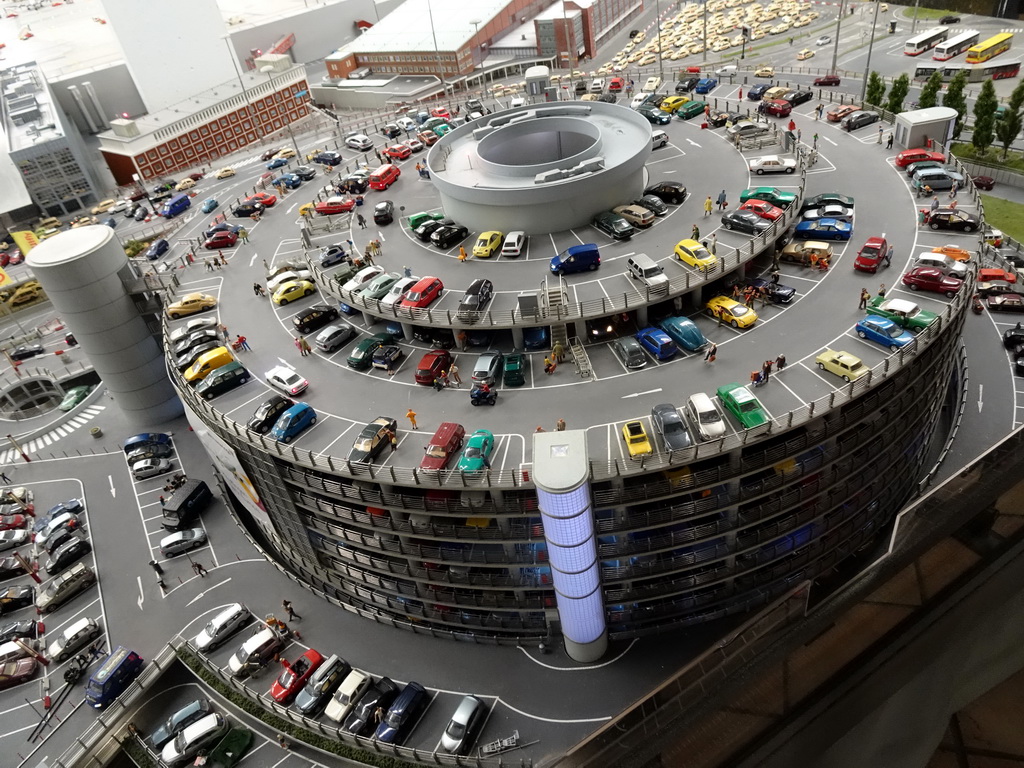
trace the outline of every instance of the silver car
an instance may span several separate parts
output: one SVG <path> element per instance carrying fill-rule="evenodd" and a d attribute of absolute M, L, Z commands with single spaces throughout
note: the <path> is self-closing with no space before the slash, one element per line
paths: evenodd
<path fill-rule="evenodd" d="M 166 558 L 173 557 L 202 546 L 206 543 L 207 537 L 203 529 L 195 528 L 177 532 L 163 538 L 160 542 L 161 555 Z"/>
<path fill-rule="evenodd" d="M 489 351 L 479 355 L 472 369 L 472 380 L 474 385 L 487 384 L 492 386 L 501 375 L 503 370 L 504 357 L 502 353 L 498 351 Z"/>
<path fill-rule="evenodd" d="M 135 479 L 139 480 L 154 477 L 170 471 L 172 466 L 171 462 L 167 459 L 159 458 L 150 458 L 134 463 L 131 468 L 132 473 Z"/>
<path fill-rule="evenodd" d="M 220 645 L 241 629 L 249 624 L 254 619 L 251 613 L 242 603 L 235 603 L 226 607 L 214 617 L 194 639 L 195 646 L 201 651 L 206 652 L 212 650 Z"/>

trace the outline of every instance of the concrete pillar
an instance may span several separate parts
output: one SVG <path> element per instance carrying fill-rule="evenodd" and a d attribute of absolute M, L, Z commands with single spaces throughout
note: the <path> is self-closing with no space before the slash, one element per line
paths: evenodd
<path fill-rule="evenodd" d="M 637 321 L 638 327 L 643 328 L 648 326 L 648 306 L 641 306 L 636 309 Z"/>
<path fill-rule="evenodd" d="M 143 317 L 122 282 L 122 276 L 131 280 L 127 257 L 111 229 L 101 224 L 69 230 L 44 241 L 27 255 L 27 261 L 58 313 L 72 332 L 124 414 L 135 424 L 148 425 L 168 421 L 183 414 L 183 406 L 167 377 L 162 347 L 150 332 Z"/>
<path fill-rule="evenodd" d="M 415 327 L 410 323 L 406 322 L 402 322 L 401 325 L 405 341 L 411 343 L 414 339 L 414 333 Z"/>
<path fill-rule="evenodd" d="M 513 345 L 515 349 L 525 349 L 524 336 L 524 332 L 522 326 L 513 326 L 511 329 L 513 340 Z"/>

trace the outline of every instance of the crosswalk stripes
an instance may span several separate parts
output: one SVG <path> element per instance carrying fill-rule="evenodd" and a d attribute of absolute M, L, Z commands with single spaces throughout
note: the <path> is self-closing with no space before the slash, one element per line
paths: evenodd
<path fill-rule="evenodd" d="M 89 406 L 65 423 L 23 445 L 22 448 L 27 455 L 58 442 L 62 437 L 66 437 L 77 428 L 86 425 L 107 407 L 103 405 L 97 404 Z M 14 462 L 20 458 L 18 452 L 14 450 L 6 450 L 0 454 L 0 465 L 5 465 Z"/>

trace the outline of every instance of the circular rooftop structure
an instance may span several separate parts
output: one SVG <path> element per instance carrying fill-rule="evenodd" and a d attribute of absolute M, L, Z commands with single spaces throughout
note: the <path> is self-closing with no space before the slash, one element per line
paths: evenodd
<path fill-rule="evenodd" d="M 594 215 L 643 193 L 644 165 L 651 150 L 651 126 L 643 116 L 622 106 L 600 102 L 569 102 L 525 106 L 500 112 L 468 123 L 446 134 L 429 152 L 426 163 L 447 215 L 474 230 L 522 231 L 532 234 L 545 234 L 588 224 Z"/>

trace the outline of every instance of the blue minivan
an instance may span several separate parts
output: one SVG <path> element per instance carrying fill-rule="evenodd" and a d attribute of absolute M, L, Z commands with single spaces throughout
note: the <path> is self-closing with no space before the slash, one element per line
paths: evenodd
<path fill-rule="evenodd" d="M 160 214 L 166 218 L 172 218 L 180 214 L 189 208 L 191 204 L 191 199 L 189 195 L 185 193 L 181 193 L 174 196 L 167 202 Z"/>
<path fill-rule="evenodd" d="M 595 270 L 599 267 L 601 262 L 599 250 L 597 244 L 581 244 L 583 245 L 572 246 L 551 259 L 550 268 L 552 273 L 559 275 Z"/>
<path fill-rule="evenodd" d="M 374 735 L 378 742 L 393 744 L 401 744 L 417 721 L 419 713 L 423 710 L 429 698 L 423 686 L 416 682 L 409 682 L 392 705 L 384 718 L 379 724 Z"/>
<path fill-rule="evenodd" d="M 86 690 L 86 699 L 89 705 L 98 709 L 104 708 L 119 696 L 141 673 L 145 661 L 137 653 L 120 645 L 102 663 L 90 678 Z"/>
<path fill-rule="evenodd" d="M 305 403 L 297 403 L 286 410 L 280 417 L 270 433 L 270 437 L 283 442 L 289 443 L 302 432 L 316 423 L 317 416 L 313 408 Z"/>

